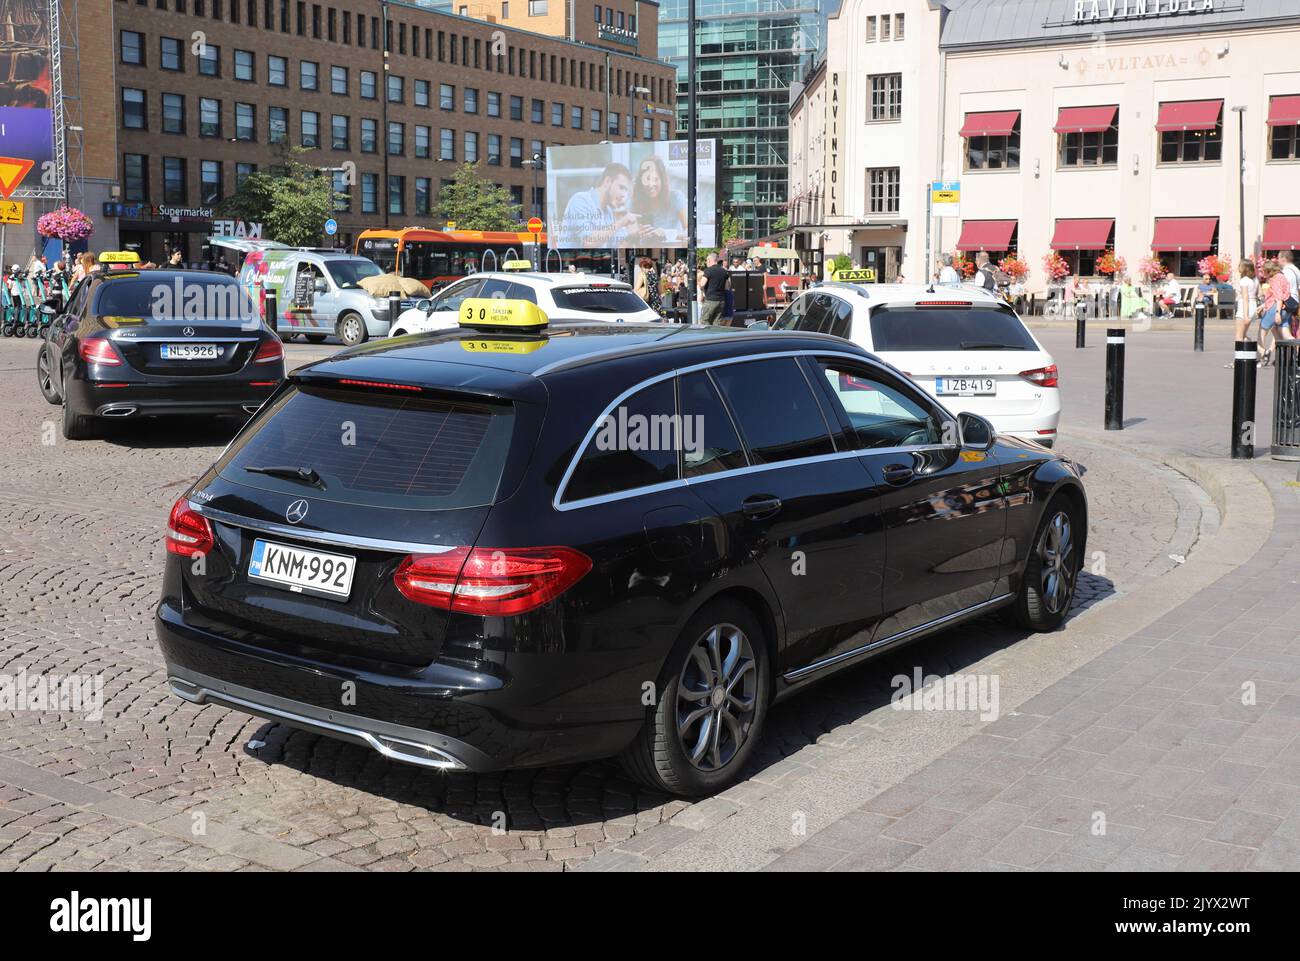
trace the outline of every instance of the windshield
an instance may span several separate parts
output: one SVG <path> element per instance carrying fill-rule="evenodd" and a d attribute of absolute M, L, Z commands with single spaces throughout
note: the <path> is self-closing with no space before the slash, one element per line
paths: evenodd
<path fill-rule="evenodd" d="M 366 277 L 379 275 L 383 272 L 376 264 L 369 260 L 359 258 L 345 261 L 330 261 L 326 263 L 326 268 L 337 286 L 343 290 L 359 289 L 359 281 Z"/>
<path fill-rule="evenodd" d="M 641 312 L 651 309 L 633 290 L 625 287 L 578 286 L 574 287 L 557 288 L 552 293 L 556 306 L 563 309 L 603 314 L 623 314 Z"/>
<path fill-rule="evenodd" d="M 976 305 L 968 308 L 935 308 L 904 306 L 877 307 L 871 313 L 872 349 L 877 352 L 904 351 L 1014 350 L 1035 351 L 1039 348 L 1019 318 L 1010 309 Z"/>
<path fill-rule="evenodd" d="M 109 316 L 140 318 L 149 323 L 193 323 L 198 320 L 206 324 L 241 323 L 259 317 L 259 313 L 246 291 L 232 278 L 219 274 L 177 274 L 109 280 L 99 286 L 91 312 L 101 317 Z"/>

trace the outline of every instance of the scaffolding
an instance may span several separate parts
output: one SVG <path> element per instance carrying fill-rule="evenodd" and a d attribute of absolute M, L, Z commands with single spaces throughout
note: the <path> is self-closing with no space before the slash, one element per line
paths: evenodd
<path fill-rule="evenodd" d="M 53 124 L 53 155 L 50 169 L 40 169 L 37 186 L 22 187 L 14 193 L 14 199 L 53 200 L 68 201 L 67 145 L 67 132 L 65 119 L 63 66 L 64 52 L 61 36 L 62 5 L 72 6 L 73 40 L 75 45 L 75 0 L 41 0 L 47 7 L 50 35 L 50 102 Z M 72 46 L 72 54 L 77 65 L 77 91 L 78 105 L 80 96 L 79 63 L 76 47 Z"/>

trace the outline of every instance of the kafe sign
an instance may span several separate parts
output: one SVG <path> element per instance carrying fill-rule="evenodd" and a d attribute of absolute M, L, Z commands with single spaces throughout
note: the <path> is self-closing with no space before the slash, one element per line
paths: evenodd
<path fill-rule="evenodd" d="M 213 236 L 221 236 L 242 239 L 260 239 L 263 235 L 261 222 L 245 222 L 241 220 L 214 219 L 212 230 Z"/>
<path fill-rule="evenodd" d="M 1089 23 L 1193 13 L 1214 12 L 1214 0 L 1074 0 L 1073 22 L 1078 23 Z"/>

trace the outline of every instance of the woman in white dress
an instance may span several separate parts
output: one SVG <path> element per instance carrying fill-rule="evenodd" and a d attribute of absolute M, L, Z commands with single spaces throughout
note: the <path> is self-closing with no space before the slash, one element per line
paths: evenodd
<path fill-rule="evenodd" d="M 1237 295 L 1236 300 L 1235 341 L 1245 341 L 1251 326 L 1256 320 L 1259 287 L 1254 264 L 1252 260 L 1243 260 L 1239 265 L 1239 275 L 1236 285 Z M 1262 359 L 1262 342 L 1260 342 L 1257 348 Z M 1228 368 L 1233 367 L 1231 363 L 1224 366 Z M 1262 337 L 1256 339 L 1261 341 Z"/>

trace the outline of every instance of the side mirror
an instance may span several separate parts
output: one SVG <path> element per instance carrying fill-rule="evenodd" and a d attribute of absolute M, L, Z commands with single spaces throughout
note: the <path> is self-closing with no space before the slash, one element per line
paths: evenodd
<path fill-rule="evenodd" d="M 433 311 L 433 303 L 431 299 L 427 298 L 421 298 L 415 302 L 414 307 L 418 309 L 427 315 L 431 314 Z"/>
<path fill-rule="evenodd" d="M 326 280 L 322 277 L 316 277 L 314 284 L 314 289 L 316 293 L 327 293 L 329 288 Z"/>
<path fill-rule="evenodd" d="M 958 415 L 958 423 L 962 448 L 971 450 L 986 451 L 992 447 L 996 438 L 996 433 L 991 423 L 986 419 L 978 415 L 967 412 L 963 412 Z"/>

